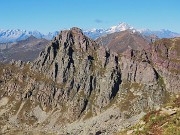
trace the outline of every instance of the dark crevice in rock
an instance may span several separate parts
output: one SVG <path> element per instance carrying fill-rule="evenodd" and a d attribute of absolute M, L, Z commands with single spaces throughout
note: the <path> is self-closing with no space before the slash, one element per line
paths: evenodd
<path fill-rule="evenodd" d="M 39 55 L 41 57 L 44 53 L 46 51 L 41 51 Z"/>
<path fill-rule="evenodd" d="M 82 116 L 81 115 L 86 109 L 88 102 L 88 100 L 86 98 L 84 101 L 84 105 L 79 116 L 78 117 Z"/>
<path fill-rule="evenodd" d="M 110 53 L 106 51 L 105 54 L 106 52 L 105 58 L 106 56 L 104 67 L 106 67 L 106 66 L 109 62 Z"/>
<path fill-rule="evenodd" d="M 145 51 L 146 62 L 150 64 L 150 62 L 147 52 Z"/>
<path fill-rule="evenodd" d="M 56 91 L 54 86 L 52 94 L 53 98 L 55 97 Z"/>
<path fill-rule="evenodd" d="M 93 80 L 94 87 L 93 87 L 95 90 L 96 86 L 97 81 L 95 76 Z"/>
<path fill-rule="evenodd" d="M 164 44 L 165 50 L 165 54 L 167 58 L 169 58 L 168 54 L 169 56 L 168 50 L 169 52 L 168 48 L 166 44 Z"/>
<path fill-rule="evenodd" d="M 135 56 L 134 55 L 134 53 L 132 49 L 131 51 L 131 57 Z"/>
<path fill-rule="evenodd" d="M 154 67 L 153 70 L 155 74 L 156 80 L 158 80 L 160 76 Z"/>
<path fill-rule="evenodd" d="M 28 91 L 25 96 L 24 98 L 28 98 L 32 96 L 32 91 Z"/>
<path fill-rule="evenodd" d="M 42 65 L 43 67 L 45 63 L 47 59 L 47 57 L 48 57 L 50 53 L 51 47 L 49 46 L 47 50 L 47 55 L 46 53 L 43 63 L 42 61 Z"/>
<path fill-rule="evenodd" d="M 113 99 L 116 95 L 119 90 L 119 87 L 122 81 L 121 78 L 121 74 L 119 73 L 117 73 L 117 77 L 114 81 L 114 85 L 112 89 L 112 92 L 110 96 L 110 99 Z"/>
<path fill-rule="evenodd" d="M 94 134 L 96 135 L 100 135 L 104 132 L 101 131 L 98 131 Z"/>
<path fill-rule="evenodd" d="M 134 79 L 133 77 L 134 80 L 132 81 L 136 81 L 137 68 L 137 65 L 136 65 L 134 73 Z"/>
<path fill-rule="evenodd" d="M 118 58 L 119 57 L 115 56 L 115 61 L 118 66 Z"/>
<path fill-rule="evenodd" d="M 64 44 L 64 48 L 67 48 L 67 44 L 68 45 L 66 41 Z"/>
<path fill-rule="evenodd" d="M 73 35 L 70 31 L 67 36 L 67 37 L 66 41 L 70 43 L 70 44 L 74 44 L 74 42 L 75 44 Z"/>
<path fill-rule="evenodd" d="M 57 78 L 58 72 L 58 63 L 55 63 L 55 80 Z"/>
<path fill-rule="evenodd" d="M 81 87 L 80 83 L 79 85 L 78 83 L 76 87 L 75 85 L 75 89 L 77 90 L 78 93 Z"/>
<path fill-rule="evenodd" d="M 73 78 L 70 82 L 67 92 L 68 97 L 70 97 L 70 96 L 73 91 L 73 87 L 75 82 L 74 83 L 74 79 Z M 71 99 L 72 101 L 75 96 L 77 92 L 78 91 L 74 92 L 73 96 L 72 94 L 72 99 Z M 64 81 L 65 81 L 65 80 L 64 79 Z"/>
<path fill-rule="evenodd" d="M 89 44 L 88 40 L 85 45 L 86 45 L 85 48 L 86 52 L 87 51 Z"/>
<path fill-rule="evenodd" d="M 69 60 L 67 68 L 69 69 L 72 62 L 73 65 L 74 64 L 73 55 L 74 49 L 73 51 L 72 47 L 69 47 L 68 52 Z"/>
<path fill-rule="evenodd" d="M 54 59 L 56 57 L 58 49 L 59 49 L 59 43 L 58 42 L 56 43 L 52 43 L 53 51 Z"/>
<path fill-rule="evenodd" d="M 90 76 L 90 80 L 89 84 L 90 82 L 89 87 L 89 94 L 90 96 L 93 89 L 93 76 Z"/>
<path fill-rule="evenodd" d="M 93 57 L 89 55 L 88 58 L 88 60 L 94 60 L 94 58 Z"/>

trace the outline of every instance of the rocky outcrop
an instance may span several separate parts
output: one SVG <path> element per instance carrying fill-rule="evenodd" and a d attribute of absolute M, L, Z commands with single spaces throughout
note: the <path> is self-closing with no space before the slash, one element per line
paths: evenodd
<path fill-rule="evenodd" d="M 98 108 L 102 108 L 109 104 L 111 100 L 115 97 L 119 89 L 119 85 L 121 84 L 121 76 L 118 64 L 118 59 L 117 54 L 112 53 L 104 48 L 102 48 L 103 52 L 101 51 L 97 51 L 98 45 L 93 41 L 84 36 L 81 30 L 77 28 L 73 28 L 69 31 L 62 31 L 59 36 L 58 36 L 52 41 L 51 45 L 46 48 L 45 52 L 41 53 L 39 58 L 36 60 L 32 66 L 32 70 L 38 70 L 52 79 L 63 87 L 67 100 L 74 100 L 69 104 L 70 108 L 77 108 L 73 111 L 68 111 L 71 113 L 75 112 L 79 112 L 77 116 L 80 116 L 82 112 L 86 109 L 86 106 L 91 103 L 89 102 L 90 98 L 94 98 L 93 100 L 98 106 Z M 97 98 L 93 97 L 92 92 L 99 96 Z M 83 106 L 78 109 L 79 104 Z"/>
<path fill-rule="evenodd" d="M 130 49 L 123 53 L 123 57 L 121 59 L 121 65 L 123 80 L 144 84 L 152 85 L 157 83 L 158 76 L 155 70 L 152 65 L 151 65 L 147 55 L 146 52 L 141 51 L 143 52 L 134 51 Z"/>
<path fill-rule="evenodd" d="M 180 57 L 179 53 L 180 49 L 180 38 L 174 38 L 172 39 L 162 39 L 158 41 L 156 41 L 153 47 L 152 52 L 152 60 L 155 67 L 162 78 L 162 80 L 167 90 L 173 92 L 178 93 L 180 88 L 179 79 L 180 81 L 180 71 L 179 73 L 180 65 Z"/>

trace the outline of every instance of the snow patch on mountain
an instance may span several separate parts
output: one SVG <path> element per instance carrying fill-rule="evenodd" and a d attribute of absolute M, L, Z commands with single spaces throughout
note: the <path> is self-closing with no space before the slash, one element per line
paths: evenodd
<path fill-rule="evenodd" d="M 129 29 L 130 30 L 134 30 L 134 28 L 126 23 L 120 23 L 116 26 L 113 26 L 106 30 L 107 33 L 111 33 L 124 31 Z"/>
<path fill-rule="evenodd" d="M 122 22 L 124 23 L 118 23 L 120 24 L 111 27 L 107 29 L 96 29 L 94 28 L 90 30 L 83 30 L 84 34 L 93 39 L 95 39 L 99 37 L 104 35 L 113 33 L 118 32 L 119 32 L 127 30 L 132 30 L 134 33 L 136 30 L 134 28 L 126 23 Z"/>

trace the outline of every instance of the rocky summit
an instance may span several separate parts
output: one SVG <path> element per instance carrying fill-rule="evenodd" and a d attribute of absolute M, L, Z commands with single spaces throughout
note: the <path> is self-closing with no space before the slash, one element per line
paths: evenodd
<path fill-rule="evenodd" d="M 180 92 L 180 71 L 179 73 L 180 65 L 179 52 L 180 38 L 164 39 L 158 40 L 153 43 L 146 42 L 140 35 L 130 35 L 127 37 L 127 32 L 124 32 L 124 35 L 117 37 L 119 38 L 125 37 L 131 40 L 124 39 L 121 44 L 126 41 L 126 45 L 131 42 L 132 47 L 127 47 L 123 46 L 123 49 L 117 50 L 117 38 L 111 39 L 107 46 L 100 42 L 96 42 L 84 35 L 81 29 L 74 27 L 69 30 L 61 31 L 59 35 L 54 38 L 47 46 L 45 50 L 40 53 L 38 58 L 33 62 L 25 63 L 21 61 L 13 61 L 9 64 L 0 64 L 0 134 L 10 135 L 8 134 L 59 135 L 64 135 L 68 134 L 77 135 L 95 135 L 106 134 L 110 135 L 114 134 L 118 134 L 122 131 L 137 124 L 142 117 L 151 111 L 160 109 L 164 105 L 170 102 L 171 97 L 178 96 Z M 147 47 L 142 47 L 144 42 Z M 115 50 L 110 48 L 116 48 Z M 139 46 L 134 46 L 140 44 Z"/>

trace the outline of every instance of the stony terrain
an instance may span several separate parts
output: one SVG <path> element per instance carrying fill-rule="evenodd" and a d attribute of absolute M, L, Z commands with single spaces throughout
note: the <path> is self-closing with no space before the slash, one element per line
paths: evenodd
<path fill-rule="evenodd" d="M 116 134 L 117 135 L 123 135 L 127 134 L 138 135 L 147 135 L 151 134 L 160 135 L 179 135 L 180 131 L 180 98 L 178 94 L 176 97 L 171 97 L 168 103 L 168 104 L 163 105 L 163 107 L 153 111 L 149 112 L 136 124 L 134 126 L 127 129 Z"/>
<path fill-rule="evenodd" d="M 147 113 L 156 109 L 160 109 L 162 105 L 168 103 L 171 96 L 175 95 L 179 95 L 180 89 L 180 85 L 179 80 L 180 76 L 179 69 L 180 64 L 179 53 L 179 45 L 180 38 L 166 39 L 159 40 L 152 44 L 146 44 L 144 48 L 139 49 L 131 48 L 127 48 L 121 52 L 121 48 L 117 48 L 116 51 L 92 40 L 85 36 L 79 28 L 73 28 L 69 30 L 61 31 L 59 35 L 54 38 L 44 51 L 42 51 L 37 59 L 33 62 L 24 63 L 20 61 L 13 61 L 9 64 L 0 64 L 0 133 L 6 135 L 15 133 L 18 134 L 70 134 L 80 135 L 97 134 L 114 134 L 134 125 Z M 112 39 L 112 43 L 117 42 Z M 116 44 L 110 44 L 111 47 Z"/>

